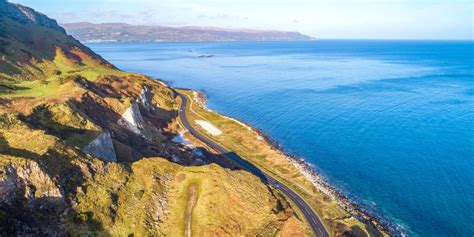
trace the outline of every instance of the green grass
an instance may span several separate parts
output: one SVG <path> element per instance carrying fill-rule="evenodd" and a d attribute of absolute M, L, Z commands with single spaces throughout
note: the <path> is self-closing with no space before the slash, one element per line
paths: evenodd
<path fill-rule="evenodd" d="M 0 86 L 0 97 L 46 97 L 60 95 L 67 93 L 74 89 L 69 85 L 62 85 L 57 78 L 66 78 L 70 76 L 81 76 L 90 81 L 95 81 L 99 76 L 108 75 L 116 75 L 121 76 L 131 74 L 113 68 L 104 61 L 97 57 L 85 47 L 73 38 L 62 32 L 35 24 L 30 23 L 26 24 L 21 24 L 10 19 L 4 16 L 0 16 L 0 28 L 9 34 L 0 35 Z"/>
<path fill-rule="evenodd" d="M 3 88 L 0 89 L 0 97 L 8 98 L 23 97 L 30 97 L 39 98 L 44 97 L 57 96 L 70 93 L 78 89 L 77 85 L 71 82 L 66 81 L 65 83 L 63 79 L 69 76 L 81 76 L 91 81 L 95 81 L 99 75 L 128 75 L 128 73 L 106 68 L 97 67 L 95 68 L 87 68 L 73 71 L 62 74 L 59 76 L 51 76 L 47 79 L 28 81 L 22 81 L 14 84 L 10 83 L 6 84 L 14 90 Z"/>
<path fill-rule="evenodd" d="M 57 80 L 41 81 L 37 80 L 35 81 L 25 81 L 14 84 L 8 85 L 16 89 L 12 90 L 4 90 L 0 92 L 0 97 L 46 97 L 61 94 L 74 89 L 74 86 L 70 84 L 63 85 Z"/>
<path fill-rule="evenodd" d="M 56 55 L 53 62 L 54 62 L 56 70 L 61 72 L 61 77 L 66 77 L 72 75 L 79 75 L 85 78 L 90 81 L 94 81 L 98 79 L 99 76 L 107 75 L 111 75 L 124 76 L 131 74 L 130 73 L 107 67 L 99 64 L 93 60 L 85 60 L 79 64 L 73 61 L 69 58 L 65 56 L 64 52 L 56 48 Z"/>

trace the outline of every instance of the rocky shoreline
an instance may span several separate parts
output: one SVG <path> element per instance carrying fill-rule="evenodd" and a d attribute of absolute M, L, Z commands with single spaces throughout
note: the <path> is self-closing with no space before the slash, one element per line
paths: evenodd
<path fill-rule="evenodd" d="M 244 126 L 255 131 L 268 145 L 282 154 L 321 192 L 336 202 L 339 206 L 350 214 L 350 215 L 364 223 L 370 225 L 376 229 L 388 234 L 398 236 L 403 236 L 399 226 L 385 219 L 370 211 L 362 205 L 354 201 L 342 192 L 328 184 L 316 170 L 313 166 L 304 160 L 286 152 L 282 146 L 258 128 L 256 128 L 249 124 L 228 116 L 220 114 L 222 116 L 235 121 Z M 207 98 L 203 92 L 193 91 L 194 99 L 197 103 L 208 111 L 213 111 L 207 107 Z"/>

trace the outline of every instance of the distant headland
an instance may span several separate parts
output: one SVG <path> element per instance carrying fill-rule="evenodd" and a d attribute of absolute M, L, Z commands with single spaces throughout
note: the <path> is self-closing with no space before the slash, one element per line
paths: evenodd
<path fill-rule="evenodd" d="M 275 31 L 240 29 L 229 29 L 210 27 L 193 27 L 195 26 L 183 27 L 155 26 L 137 25 L 133 25 L 122 23 L 107 23 L 97 24 L 84 22 L 74 23 L 63 24 L 67 31 L 76 38 L 83 42 L 176 42 L 194 42 L 217 41 L 297 41 L 314 40 L 314 38 L 297 32 Z"/>

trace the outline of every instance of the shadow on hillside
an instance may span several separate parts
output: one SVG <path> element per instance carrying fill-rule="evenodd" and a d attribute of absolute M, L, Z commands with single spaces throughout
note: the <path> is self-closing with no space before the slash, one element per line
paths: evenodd
<path fill-rule="evenodd" d="M 229 153 L 221 154 L 221 158 L 225 158 L 229 159 L 232 163 L 234 163 L 237 168 L 233 168 L 236 170 L 245 170 L 261 179 L 261 180 L 264 184 L 268 184 L 268 180 L 265 174 L 257 167 L 251 163 L 245 160 L 238 155 L 234 152 L 227 152 Z"/>
<path fill-rule="evenodd" d="M 71 233 L 69 229 L 64 228 L 64 220 L 65 216 L 69 216 L 69 222 L 75 225 L 75 228 L 85 235 L 94 235 L 93 232 L 105 232 L 102 224 L 92 218 L 92 213 L 88 212 L 80 213 L 69 207 L 64 198 L 54 197 L 34 197 L 33 199 L 23 200 L 19 196 L 17 200 L 14 204 L 0 203 L 0 236 L 73 236 L 78 233 Z"/>
<path fill-rule="evenodd" d="M 56 197 L 36 197 L 32 199 L 22 201 L 18 200 L 12 205 L 5 203 L 0 203 L 0 236 L 66 236 L 67 232 L 61 225 L 61 217 L 67 209 L 67 206 L 64 199 Z M 79 214 L 74 213 L 73 209 L 69 209 L 68 211 L 70 215 L 75 216 Z M 99 226 L 98 223 L 90 223 Z"/>
<path fill-rule="evenodd" d="M 20 157 L 28 159 L 35 159 L 39 157 L 39 155 L 35 153 L 31 152 L 27 150 L 10 147 L 8 142 L 3 135 L 3 134 L 0 133 L 0 154 L 12 156 Z"/>
<path fill-rule="evenodd" d="M 37 196 L 36 186 L 26 183 L 29 180 L 21 180 L 23 177 L 15 173 L 11 173 L 18 169 L 19 163 L 9 169 L 3 171 L 7 181 L 0 182 L 0 190 L 4 190 L 8 191 L 3 200 L 10 200 L 0 202 L 0 236 L 14 236 L 18 235 L 27 236 L 68 236 L 68 230 L 64 229 L 64 221 L 67 220 L 81 227 L 81 230 L 104 231 L 102 224 L 89 217 L 84 217 L 82 213 L 78 213 L 73 209 L 70 197 L 76 196 L 78 187 L 82 187 L 85 183 L 84 174 L 81 169 L 67 153 L 63 154 L 53 149 L 49 149 L 42 155 L 26 150 L 11 147 L 8 142 L 2 134 L 0 134 L 0 154 L 12 156 L 29 160 L 35 161 L 41 171 L 48 175 L 61 190 L 62 197 Z M 27 164 L 24 168 L 27 172 L 22 175 L 28 175 L 34 167 Z M 14 186 L 9 185 L 10 182 L 15 182 Z"/>
<path fill-rule="evenodd" d="M 32 89 L 27 87 L 15 85 L 1 84 L 0 85 L 0 93 L 6 93 L 4 94 L 13 93 L 19 91 L 23 91 L 25 90 Z"/>
<path fill-rule="evenodd" d="M 39 129 L 43 130 L 48 134 L 59 138 L 65 141 L 67 145 L 74 147 L 82 148 L 98 136 L 100 133 L 99 131 L 74 127 L 61 124 L 52 119 L 56 116 L 51 113 L 48 107 L 43 105 L 35 108 L 33 112 L 28 116 L 20 116 L 20 119 L 26 123 L 31 129 Z"/>
<path fill-rule="evenodd" d="M 232 170 L 244 170 L 256 176 L 261 179 L 264 184 L 268 184 L 268 180 L 265 174 L 257 167 L 251 163 L 245 160 L 238 155 L 234 152 L 232 152 L 217 154 L 208 152 L 203 148 L 199 148 L 206 157 L 210 164 L 211 163 L 216 164 L 224 168 Z"/>

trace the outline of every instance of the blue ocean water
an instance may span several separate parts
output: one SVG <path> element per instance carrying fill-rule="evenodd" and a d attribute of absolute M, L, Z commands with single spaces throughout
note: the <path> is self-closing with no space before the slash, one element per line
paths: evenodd
<path fill-rule="evenodd" d="M 357 41 L 319 40 L 308 42 L 242 42 L 220 43 L 123 43 L 89 44 L 91 48 L 122 69 L 142 73 L 171 82 L 173 86 L 190 88 L 205 91 L 208 96 L 209 108 L 245 121 L 261 129 L 281 144 L 289 152 L 302 157 L 316 167 L 330 183 L 370 209 L 402 226 L 410 236 L 474 236 L 474 41 Z M 199 55 L 216 55 L 210 58 L 200 58 Z"/>

